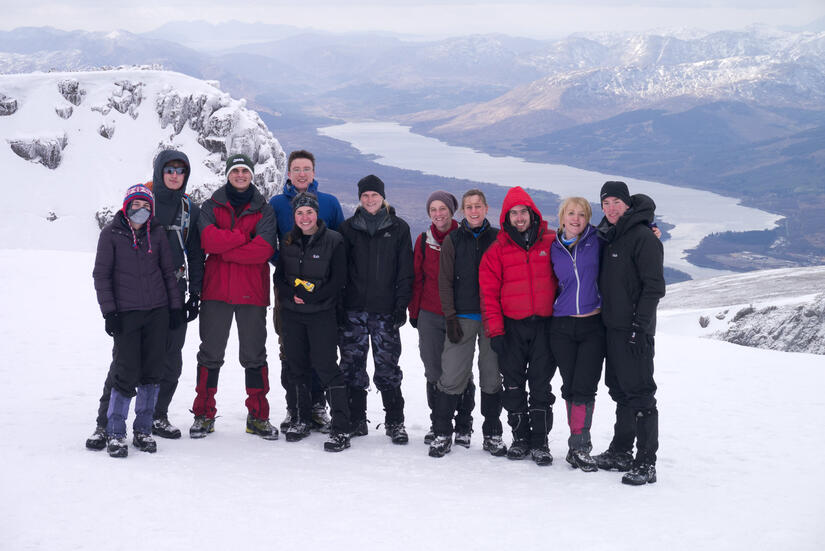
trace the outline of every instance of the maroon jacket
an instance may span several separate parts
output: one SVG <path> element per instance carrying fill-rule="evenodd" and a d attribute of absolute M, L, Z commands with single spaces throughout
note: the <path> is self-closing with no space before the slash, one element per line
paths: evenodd
<path fill-rule="evenodd" d="M 151 225 L 151 254 L 146 233 L 143 229 L 137 235 L 137 248 L 133 248 L 133 237 L 123 212 L 119 211 L 112 222 L 104 227 L 99 238 L 93 273 L 94 284 L 101 311 L 104 315 L 116 311 L 149 310 L 160 307 L 183 308 L 181 296 L 178 290 L 169 242 L 164 229 L 159 225 Z"/>

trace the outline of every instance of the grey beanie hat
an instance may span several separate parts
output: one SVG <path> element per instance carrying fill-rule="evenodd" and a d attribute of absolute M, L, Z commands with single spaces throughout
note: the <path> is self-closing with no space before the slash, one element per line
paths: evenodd
<path fill-rule="evenodd" d="M 455 196 L 443 190 L 438 190 L 431 193 L 426 202 L 426 208 L 428 215 L 431 203 L 436 200 L 443 202 L 450 211 L 451 215 L 454 214 L 458 207 L 458 202 Z"/>
<path fill-rule="evenodd" d="M 319 204 L 317 198 L 313 193 L 305 192 L 301 192 L 294 197 L 291 203 L 293 215 L 297 210 L 298 208 L 305 207 L 309 207 L 313 209 L 319 214 Z"/>

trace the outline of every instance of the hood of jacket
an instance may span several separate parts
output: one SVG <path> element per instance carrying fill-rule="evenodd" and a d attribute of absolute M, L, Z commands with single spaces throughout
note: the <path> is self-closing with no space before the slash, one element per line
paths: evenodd
<path fill-rule="evenodd" d="M 154 215 L 157 222 L 164 226 L 172 225 L 180 207 L 182 197 L 185 193 L 191 170 L 189 159 L 184 153 L 174 150 L 163 150 L 155 159 L 153 170 L 152 188 L 155 199 L 155 211 Z M 164 166 L 171 161 L 179 161 L 187 165 L 182 187 L 177 190 L 170 190 L 165 185 L 162 171 Z"/>
<path fill-rule="evenodd" d="M 519 186 L 510 189 L 506 195 L 502 205 L 500 216 L 500 223 L 503 231 L 499 235 L 498 239 L 510 239 L 519 246 L 528 249 L 547 231 L 547 223 L 543 219 L 540 211 L 531 198 L 528 193 Z M 516 229 L 509 221 L 509 210 L 518 205 L 525 205 L 531 210 L 531 224 L 524 234 L 520 234 Z"/>

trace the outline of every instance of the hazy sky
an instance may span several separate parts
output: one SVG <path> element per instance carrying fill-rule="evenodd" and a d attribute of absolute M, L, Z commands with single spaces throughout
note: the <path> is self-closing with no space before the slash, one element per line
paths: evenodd
<path fill-rule="evenodd" d="M 46 0 L 0 0 L 0 29 L 7 30 L 21 26 L 51 26 L 67 30 L 108 30 L 123 29 L 134 32 L 151 30 L 166 22 L 200 20 L 215 22 L 234 20 L 249 22 L 276 23 L 336 31 L 383 30 L 425 36 L 436 36 L 491 32 L 534 37 L 552 37 L 583 31 L 628 30 L 634 31 L 654 28 L 693 27 L 709 30 L 736 29 L 755 23 L 800 26 L 825 16 L 825 0 L 566 0 L 505 2 L 492 0 L 471 1 L 427 0 L 306 0 L 299 2 L 272 0 L 265 4 L 243 0 L 228 2 L 224 0 L 141 0 L 123 3 L 80 0 L 69 2 L 54 2 Z"/>

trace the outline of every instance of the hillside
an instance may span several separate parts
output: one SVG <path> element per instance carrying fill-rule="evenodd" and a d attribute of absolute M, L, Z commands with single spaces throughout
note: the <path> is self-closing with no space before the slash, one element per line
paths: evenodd
<path fill-rule="evenodd" d="M 208 83 L 181 74 L 155 70 L 123 69 L 102 71 L 0 75 L 0 105 L 7 105 L 5 112 L 0 111 L 0 165 L 4 166 L 6 185 L 24 186 L 27 194 L 23 202 L 5 202 L 0 208 L 0 247 L 88 250 L 95 245 L 100 220 L 119 208 L 125 188 L 151 179 L 153 158 L 161 149 L 178 148 L 189 156 L 193 171 L 187 190 L 195 201 L 201 201 L 224 182 L 224 164 L 228 153 L 246 153 L 256 164 L 255 183 L 267 198 L 280 190 L 284 181 L 285 155 L 280 145 L 255 112 L 246 109 L 244 100 L 236 100 L 216 87 L 218 83 Z"/>

